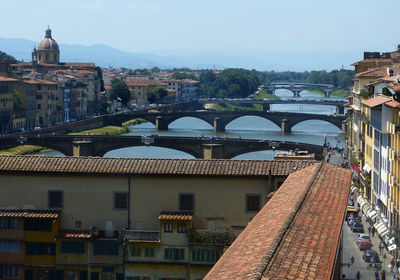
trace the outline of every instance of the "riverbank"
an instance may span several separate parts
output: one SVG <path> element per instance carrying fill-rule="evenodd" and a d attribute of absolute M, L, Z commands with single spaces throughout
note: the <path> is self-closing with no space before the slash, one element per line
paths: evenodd
<path fill-rule="evenodd" d="M 109 135 L 114 136 L 124 134 L 129 132 L 131 130 L 127 127 L 108 126 L 100 128 L 88 130 L 72 133 L 69 135 Z M 25 155 L 36 154 L 43 151 L 47 150 L 51 151 L 51 150 L 43 147 L 30 145 L 24 145 L 18 146 L 13 148 L 4 150 L 0 150 L 0 155 Z"/>
<path fill-rule="evenodd" d="M 123 123 L 122 124 L 123 127 L 137 125 L 139 124 L 148 122 L 149 121 L 140 118 L 136 118 L 138 119 L 134 119 Z"/>
<path fill-rule="evenodd" d="M 281 97 L 275 95 L 270 93 L 265 92 L 264 90 L 261 90 L 259 91 L 255 94 L 253 96 L 254 98 L 259 99 L 281 99 Z"/>
<path fill-rule="evenodd" d="M 105 126 L 107 127 L 102 127 L 100 128 L 82 131 L 79 132 L 69 133 L 69 135 L 107 135 L 114 136 L 124 134 L 129 132 L 130 131 L 128 127 L 124 126 L 123 127 L 113 126 Z"/>
<path fill-rule="evenodd" d="M 332 92 L 330 96 L 333 97 L 344 97 L 348 96 L 348 90 L 341 89 L 343 90 L 337 90 Z M 311 90 L 307 90 L 307 91 L 318 94 L 322 96 L 325 96 L 325 94 L 321 91 L 313 89 L 309 89 Z"/>
<path fill-rule="evenodd" d="M 262 110 L 262 105 L 260 104 L 253 104 L 246 106 L 232 105 L 234 104 L 225 103 L 227 104 L 206 104 L 203 106 L 207 109 L 213 109 L 217 111 L 249 111 Z"/>

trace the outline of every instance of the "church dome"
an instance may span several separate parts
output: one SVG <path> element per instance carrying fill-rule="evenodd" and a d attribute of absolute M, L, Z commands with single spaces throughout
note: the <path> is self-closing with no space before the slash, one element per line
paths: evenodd
<path fill-rule="evenodd" d="M 49 28 L 46 30 L 46 34 L 44 39 L 39 43 L 38 48 L 39 51 L 44 50 L 48 50 L 59 51 L 59 47 L 57 43 L 54 39 L 52 39 L 51 33 L 51 29 Z"/>

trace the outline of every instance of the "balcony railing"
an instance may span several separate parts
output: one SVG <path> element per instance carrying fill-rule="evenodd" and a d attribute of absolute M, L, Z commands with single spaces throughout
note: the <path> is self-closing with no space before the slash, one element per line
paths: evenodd
<path fill-rule="evenodd" d="M 160 232 L 158 231 L 152 231 L 132 230 L 123 230 L 122 232 L 121 230 L 121 235 L 125 240 L 133 242 L 146 242 L 144 241 L 151 242 L 160 242 Z"/>

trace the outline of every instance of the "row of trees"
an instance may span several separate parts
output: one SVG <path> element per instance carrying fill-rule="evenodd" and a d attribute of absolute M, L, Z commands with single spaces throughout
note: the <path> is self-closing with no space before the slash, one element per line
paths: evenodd
<path fill-rule="evenodd" d="M 221 98 L 228 97 L 237 97 L 241 98 L 246 97 L 255 92 L 258 86 L 262 84 L 262 80 L 255 74 L 255 72 L 243 69 L 224 69 L 221 73 L 217 74 L 211 70 L 204 71 L 201 73 L 200 80 L 201 83 L 200 88 L 200 95 L 204 96 Z"/>
<path fill-rule="evenodd" d="M 264 80 L 266 84 L 273 82 L 279 82 L 283 81 L 294 82 L 304 82 L 324 84 L 331 84 L 337 87 L 341 88 L 345 88 L 352 85 L 352 80 L 354 77 L 354 71 L 350 70 L 340 69 L 342 70 L 334 70 L 330 72 L 324 70 L 307 72 L 309 71 L 299 72 L 290 72 L 292 71 L 278 72 L 273 71 L 267 72 L 259 72 L 258 75 L 262 75 Z"/>

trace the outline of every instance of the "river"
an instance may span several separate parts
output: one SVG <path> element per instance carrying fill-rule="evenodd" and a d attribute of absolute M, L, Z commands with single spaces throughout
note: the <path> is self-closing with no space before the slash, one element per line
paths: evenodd
<path fill-rule="evenodd" d="M 327 141 L 332 145 L 337 145 L 343 147 L 344 143 L 339 135 L 340 131 L 336 126 L 326 122 L 315 120 L 311 120 L 300 123 L 292 128 L 292 133 L 281 135 L 280 128 L 273 123 L 260 117 L 246 116 L 237 119 L 228 124 L 225 131 L 216 134 L 229 137 L 237 137 L 253 139 L 283 140 L 288 141 L 300 142 L 323 145 L 324 135 L 327 135 Z M 213 127 L 204 121 L 194 118 L 181 118 L 170 124 L 168 131 L 156 131 L 155 126 L 150 123 L 144 123 L 129 127 L 131 131 L 125 135 L 148 135 L 157 134 L 161 136 L 187 136 L 196 137 L 201 135 L 206 136 L 214 136 Z M 111 151 L 105 154 L 105 157 L 124 157 L 147 158 L 194 158 L 190 155 L 180 151 L 156 147 L 149 147 L 141 146 L 120 149 Z M 275 104 L 271 106 L 271 111 L 281 111 L 326 114 L 332 114 L 336 112 L 336 107 L 323 105 L 297 104 L 281 105 L 283 104 Z M 235 159 L 273 159 L 274 151 L 259 151 L 245 154 L 235 157 Z M 318 99 L 323 97 L 315 93 L 303 91 L 300 98 L 311 99 Z M 277 90 L 275 95 L 285 98 L 292 98 L 292 93 L 286 90 Z M 41 152 L 40 155 L 62 155 L 61 153 L 53 151 Z"/>

